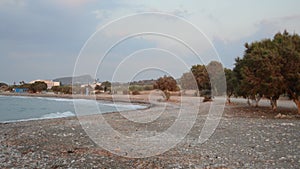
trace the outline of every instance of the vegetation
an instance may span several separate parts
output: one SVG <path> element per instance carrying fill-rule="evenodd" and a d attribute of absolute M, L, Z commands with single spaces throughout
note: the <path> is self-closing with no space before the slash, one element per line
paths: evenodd
<path fill-rule="evenodd" d="M 0 83 L 0 87 L 4 86 L 8 87 L 8 85 L 4 83 Z"/>
<path fill-rule="evenodd" d="M 132 90 L 132 95 L 140 95 L 140 92 L 136 90 L 134 90 L 133 92 Z"/>
<path fill-rule="evenodd" d="M 245 46 L 246 49 L 243 58 L 237 58 L 234 70 L 233 71 L 237 80 L 235 92 L 238 96 L 242 96 L 249 99 L 255 100 L 257 105 L 260 98 L 263 96 L 269 99 L 273 110 L 276 110 L 277 106 L 277 101 L 280 95 L 287 93 L 298 107 L 298 111 L 300 114 L 300 102 L 299 98 L 300 90 L 300 38 L 298 34 L 291 35 L 285 31 L 282 33 L 277 33 L 273 39 L 265 39 L 258 42 L 254 42 L 250 44 L 246 43 Z"/>
<path fill-rule="evenodd" d="M 236 95 L 235 92 L 235 87 L 237 86 L 238 82 L 236 77 L 234 73 L 231 69 L 224 68 L 225 75 L 226 79 L 227 87 L 226 93 L 227 95 L 227 102 L 230 103 L 231 103 L 230 97 L 234 95 Z"/>
<path fill-rule="evenodd" d="M 9 86 L 8 85 L 4 83 L 0 83 L 0 91 L 5 91 L 9 90 Z"/>
<path fill-rule="evenodd" d="M 111 86 L 112 86 L 111 82 L 107 81 L 103 82 L 101 85 L 103 88 L 104 92 L 108 92 L 106 91 L 110 92 L 111 90 Z"/>
<path fill-rule="evenodd" d="M 13 91 L 13 89 L 18 88 L 20 88 L 27 89 L 29 93 L 39 93 L 43 91 L 46 91 L 47 89 L 47 84 L 44 82 L 37 81 L 37 82 L 30 84 L 26 83 L 23 81 L 19 83 L 21 84 L 19 85 L 13 85 L 8 87 L 7 90 L 9 91 Z"/>
<path fill-rule="evenodd" d="M 199 91 L 204 90 L 211 90 L 211 88 L 209 76 L 207 71 L 205 65 L 194 65 L 193 67 L 192 65 L 191 71 L 197 83 L 197 86 Z"/>
<path fill-rule="evenodd" d="M 53 86 L 51 89 L 54 93 L 59 94 L 57 93 L 66 94 L 72 94 L 72 87 L 70 86 Z"/>
<path fill-rule="evenodd" d="M 235 66 L 233 70 L 222 67 L 221 63 L 214 61 L 210 62 L 207 66 L 203 65 L 194 65 L 191 69 L 191 73 L 184 73 L 180 79 L 180 83 L 183 90 L 196 88 L 192 82 L 196 81 L 198 90 L 208 98 L 210 94 L 215 95 L 223 94 L 224 88 L 222 82 L 225 81 L 223 74 L 223 70 L 224 70 L 227 86 L 226 92 L 228 101 L 230 104 L 230 96 L 240 96 L 248 99 L 248 103 L 250 104 L 250 99 L 258 107 L 258 103 L 262 97 L 268 98 L 274 111 L 277 109 L 277 101 L 281 95 L 288 95 L 298 107 L 298 111 L 300 114 L 300 37 L 296 34 L 290 35 L 286 30 L 282 33 L 278 33 L 271 39 L 266 39 L 249 44 L 245 43 L 245 49 L 244 56 L 236 58 Z"/>
<path fill-rule="evenodd" d="M 170 92 L 171 91 L 178 91 L 179 89 L 177 85 L 177 83 L 175 79 L 173 77 L 169 76 L 163 76 L 165 77 L 161 77 L 157 79 L 153 86 L 154 89 L 158 89 L 164 92 L 164 96 L 166 100 L 169 100 L 171 95 Z"/>
<path fill-rule="evenodd" d="M 203 65 L 196 65 L 192 66 L 191 71 L 191 73 L 184 73 L 182 77 L 180 79 L 180 83 L 183 90 L 188 89 L 194 89 L 201 91 L 199 95 L 204 96 L 204 101 L 211 101 L 212 99 L 212 95 L 220 95 L 224 93 L 225 91 L 225 80 L 223 67 L 221 63 L 216 61 L 211 61 L 207 66 Z"/>
<path fill-rule="evenodd" d="M 95 88 L 95 90 L 104 90 L 104 88 L 102 86 L 98 85 L 96 85 Z"/>
<path fill-rule="evenodd" d="M 30 92 L 35 93 L 39 93 L 43 91 L 47 90 L 47 84 L 44 82 L 38 81 L 34 82 L 36 83 L 30 84 L 28 88 Z"/>

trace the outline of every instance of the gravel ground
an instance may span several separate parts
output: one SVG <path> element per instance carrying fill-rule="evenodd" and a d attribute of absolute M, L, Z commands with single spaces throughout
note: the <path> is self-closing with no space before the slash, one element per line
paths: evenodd
<path fill-rule="evenodd" d="M 300 160 L 300 125 L 299 118 L 294 109 L 283 108 L 279 110 L 280 113 L 289 115 L 282 118 L 275 118 L 277 113 L 270 113 L 269 109 L 265 107 L 259 108 L 250 108 L 240 103 L 235 105 L 226 106 L 223 116 L 218 126 L 209 140 L 202 144 L 198 143 L 198 138 L 207 116 L 207 111 L 211 103 L 201 103 L 202 108 L 199 112 L 195 124 L 186 137 L 177 145 L 162 154 L 145 158 L 130 158 L 115 155 L 95 144 L 86 133 L 81 126 L 78 119 L 74 117 L 68 118 L 0 124 L 0 168 L 225 168 L 299 168 Z M 178 103 L 169 103 L 164 112 L 161 115 L 158 109 L 163 106 L 155 106 L 150 109 L 139 111 L 149 113 L 151 118 L 159 115 L 161 116 L 151 123 L 146 124 L 130 122 L 119 113 L 110 113 L 104 115 L 106 121 L 110 123 L 113 128 L 121 133 L 129 135 L 141 132 L 158 133 L 163 131 L 172 125 L 176 120 L 178 113 Z M 124 112 L 128 115 L 134 112 Z M 145 120 L 142 115 L 139 120 Z M 188 112 L 194 107 L 189 107 Z"/>

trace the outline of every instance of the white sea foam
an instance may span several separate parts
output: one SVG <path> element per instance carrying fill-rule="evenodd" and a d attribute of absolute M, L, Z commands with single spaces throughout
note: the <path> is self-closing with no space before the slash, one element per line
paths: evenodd
<path fill-rule="evenodd" d="M 6 97 L 15 98 L 21 98 L 22 99 L 27 98 L 31 98 L 33 97 L 23 96 L 9 96 L 1 95 L 1 97 L 5 97 L 8 98 Z"/>
<path fill-rule="evenodd" d="M 123 108 L 132 110 L 143 109 L 147 108 L 147 106 L 138 105 L 128 104 L 123 104 L 119 103 L 121 104 L 109 103 L 101 103 L 102 105 L 114 107 L 119 108 Z"/>
<path fill-rule="evenodd" d="M 33 97 L 35 98 L 45 100 L 55 101 L 62 102 L 73 102 L 73 99 L 63 98 L 58 98 L 44 97 Z"/>
<path fill-rule="evenodd" d="M 5 97 L 13 98 L 28 99 L 39 99 L 44 100 L 47 104 L 43 106 L 43 102 L 38 102 L 37 108 L 32 110 L 29 106 L 28 110 L 35 112 L 37 111 L 41 113 L 40 117 L 38 116 L 32 116 L 32 118 L 28 118 L 20 119 L 17 118 L 17 113 L 15 117 L 19 120 L 16 120 L 0 121 L 0 123 L 18 122 L 23 121 L 29 121 L 36 120 L 49 119 L 67 117 L 76 116 L 75 112 L 74 114 L 73 111 L 75 110 L 71 107 L 74 107 L 69 104 L 69 102 L 73 102 L 82 109 L 81 114 L 77 114 L 77 115 L 82 115 L 99 114 L 117 111 L 122 111 L 133 110 L 144 109 L 148 107 L 144 105 L 135 105 L 127 103 L 113 103 L 102 101 L 83 99 L 75 99 L 61 98 L 39 97 L 17 96 L 2 96 Z M 69 107 L 70 108 L 63 110 L 62 112 L 58 112 L 61 110 L 55 110 L 55 105 L 58 104 L 64 104 L 64 102 L 67 103 L 65 108 Z M 59 103 L 54 103 L 48 104 L 47 100 L 58 102 Z M 14 113 L 19 111 L 18 106 L 17 109 L 12 109 L 16 111 L 13 111 L 9 113 Z M 27 103 L 23 103 L 25 104 L 21 104 L 22 107 L 23 105 L 26 109 Z M 52 113 L 48 113 L 43 111 L 44 110 L 52 111 Z M 50 105 L 51 107 L 45 109 L 45 107 L 49 106 Z M 29 105 L 30 106 L 32 106 L 31 101 Z M 8 103 L 6 106 L 10 105 L 8 101 Z M 39 108 L 39 106 L 40 105 L 43 107 Z M 102 111 L 99 111 L 99 107 L 100 109 Z M 30 112 L 26 112 L 29 113 L 30 115 Z"/>
<path fill-rule="evenodd" d="M 75 116 L 75 114 L 69 111 L 61 113 L 59 112 L 47 114 L 42 116 L 41 118 L 46 119 L 60 118 L 65 117 L 70 117 Z"/>
<path fill-rule="evenodd" d="M 60 118 L 67 117 L 71 117 L 75 116 L 75 114 L 69 111 L 61 113 L 60 112 L 52 113 L 47 114 L 42 116 L 43 117 L 35 118 L 23 119 L 17 120 L 3 121 L 1 122 L 0 120 L 0 123 L 10 123 L 17 122 L 32 121 L 36 120 L 51 119 Z"/>

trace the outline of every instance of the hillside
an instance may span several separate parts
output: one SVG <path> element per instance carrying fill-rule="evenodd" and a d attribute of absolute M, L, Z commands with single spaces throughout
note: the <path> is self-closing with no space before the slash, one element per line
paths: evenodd
<path fill-rule="evenodd" d="M 71 85 L 72 83 L 73 78 L 74 80 L 74 84 L 82 84 L 93 83 L 94 81 L 94 79 L 89 75 L 81 75 L 83 76 L 69 77 L 65 77 L 53 79 L 53 81 L 56 81 L 61 83 L 61 85 Z"/>

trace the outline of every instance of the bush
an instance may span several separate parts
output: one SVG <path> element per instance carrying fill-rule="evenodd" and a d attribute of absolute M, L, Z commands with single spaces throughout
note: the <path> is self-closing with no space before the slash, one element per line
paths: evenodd
<path fill-rule="evenodd" d="M 142 89 L 146 91 L 153 90 L 153 86 L 151 85 L 148 85 L 144 86 L 144 89 Z"/>
<path fill-rule="evenodd" d="M 132 95 L 140 95 L 140 92 L 136 90 L 132 92 Z"/>

